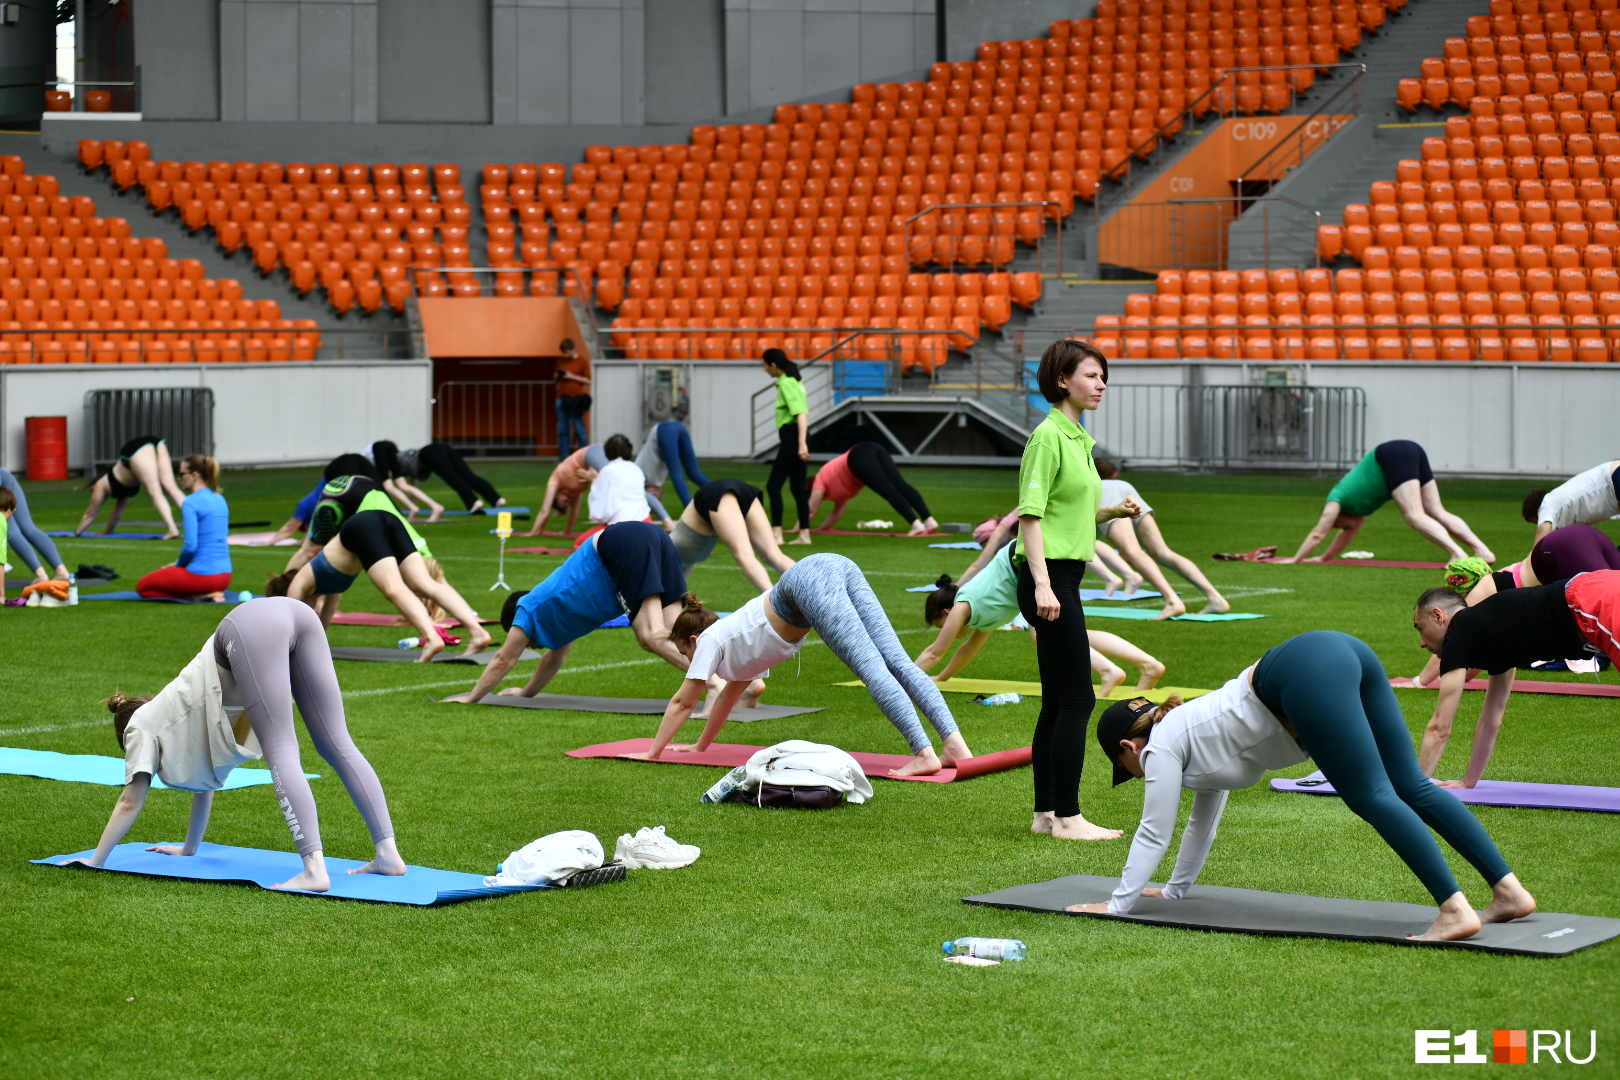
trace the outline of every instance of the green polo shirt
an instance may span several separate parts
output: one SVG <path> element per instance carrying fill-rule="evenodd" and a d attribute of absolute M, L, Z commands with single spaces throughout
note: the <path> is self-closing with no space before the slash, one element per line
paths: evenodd
<path fill-rule="evenodd" d="M 1368 516 L 1392 498 L 1382 469 L 1376 458 L 1376 451 L 1369 451 L 1330 491 L 1328 500 L 1339 502 L 1342 512 L 1355 516 Z"/>
<path fill-rule="evenodd" d="M 793 422 L 798 415 L 807 412 L 807 397 L 802 381 L 783 373 L 776 379 L 777 395 L 775 405 L 775 414 L 776 426 L 780 428 Z"/>
<path fill-rule="evenodd" d="M 1022 459 L 1019 478 L 1017 514 L 1040 518 L 1045 559 L 1088 560 L 1093 559 L 1101 484 L 1091 453 L 1096 440 L 1055 406 L 1029 436 Z M 1022 539 L 1014 553 L 1022 559 Z"/>

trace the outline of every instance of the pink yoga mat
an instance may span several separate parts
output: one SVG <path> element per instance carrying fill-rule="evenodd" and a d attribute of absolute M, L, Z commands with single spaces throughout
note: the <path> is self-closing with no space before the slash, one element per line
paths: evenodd
<path fill-rule="evenodd" d="M 558 555 L 566 556 L 572 554 L 574 549 L 555 548 L 540 546 L 516 547 L 507 549 L 509 553 L 515 553 L 545 555 L 549 556 Z"/>
<path fill-rule="evenodd" d="M 846 536 L 893 537 L 919 539 L 936 539 L 951 535 L 946 533 L 939 532 L 916 534 L 876 530 L 857 530 L 816 528 L 811 530 L 812 534 Z"/>
<path fill-rule="evenodd" d="M 228 545 L 235 546 L 268 546 L 266 542 L 274 536 L 275 532 L 265 532 L 241 533 L 229 534 L 227 538 Z M 299 543 L 298 539 L 289 537 L 279 541 L 275 546 L 293 546 Z"/>
<path fill-rule="evenodd" d="M 1302 563 L 1298 564 L 1279 564 L 1283 565 L 1326 565 L 1437 570 L 1444 569 L 1447 564 L 1434 562 L 1370 559 L 1331 559 L 1319 564 Z M 1276 560 L 1264 559 L 1255 561 L 1275 564 Z"/>
<path fill-rule="evenodd" d="M 1516 679 L 1513 683 L 1513 692 L 1520 693 L 1608 697 L 1620 697 L 1620 685 L 1591 683 Z M 1485 679 L 1473 679 L 1465 683 L 1465 689 L 1482 691 L 1488 688 L 1489 682 Z M 1413 689 L 1410 685 L 1391 679 L 1391 685 L 1398 689 Z M 1436 689 L 1432 687 L 1423 689 Z"/>
<path fill-rule="evenodd" d="M 907 755 L 857 752 L 850 755 L 860 764 L 870 778 L 949 782 L 1029 765 L 1031 758 L 1030 747 L 1024 747 L 974 757 L 932 775 L 897 777 L 889 776 L 889 770 L 900 767 L 910 759 Z M 749 745 L 714 743 L 704 752 L 667 752 L 654 764 L 663 763 L 715 766 L 730 768 L 743 764 L 762 747 Z M 578 758 L 612 758 L 634 760 L 630 755 L 647 750 L 653 740 L 643 737 L 587 746 L 567 751 L 567 756 Z"/>

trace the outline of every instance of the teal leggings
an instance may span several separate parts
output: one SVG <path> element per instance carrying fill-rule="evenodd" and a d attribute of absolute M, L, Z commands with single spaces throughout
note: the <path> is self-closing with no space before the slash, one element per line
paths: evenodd
<path fill-rule="evenodd" d="M 1420 770 L 1409 733 L 1386 674 L 1370 647 L 1355 637 L 1336 631 L 1311 631 L 1269 649 L 1255 668 L 1254 692 L 1271 711 L 1292 723 L 1302 744 L 1349 808 L 1371 825 L 1440 903 L 1459 890 L 1457 882 L 1426 825 L 1434 830 L 1493 886 L 1511 870 L 1477 819 L 1450 791 L 1434 786 Z"/>

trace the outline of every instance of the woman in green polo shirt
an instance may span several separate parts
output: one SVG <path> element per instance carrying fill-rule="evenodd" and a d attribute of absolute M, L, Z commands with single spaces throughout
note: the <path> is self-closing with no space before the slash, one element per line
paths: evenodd
<path fill-rule="evenodd" d="M 1088 723 L 1096 701 L 1087 662 L 1089 643 L 1079 588 L 1088 560 L 1093 558 L 1098 523 L 1139 514 L 1140 508 L 1130 498 L 1114 507 L 1100 508 L 1101 483 L 1092 458 L 1093 439 L 1080 424 L 1081 412 L 1099 407 L 1109 378 L 1106 358 L 1090 343 L 1065 338 L 1046 348 L 1037 371 L 1038 388 L 1053 407 L 1029 437 L 1021 462 L 1018 500 L 1019 534 L 1012 557 L 1018 572 L 1018 609 L 1036 631 L 1036 648 L 1043 700 L 1031 745 L 1034 792 L 1033 832 L 1069 839 L 1115 839 L 1123 833 L 1091 824 L 1080 814 L 1079 789 Z"/>
<path fill-rule="evenodd" d="M 771 522 L 777 543 L 783 543 L 783 524 L 784 514 L 781 492 L 784 482 L 789 483 L 795 503 L 799 522 L 797 538 L 787 543 L 810 544 L 809 487 L 806 466 L 809 455 L 807 438 L 809 417 L 806 395 L 797 365 L 779 348 L 766 349 L 763 360 L 764 370 L 776 383 L 775 419 L 779 434 L 779 448 L 771 468 L 766 487 Z"/>
<path fill-rule="evenodd" d="M 1444 509 L 1426 453 L 1420 445 L 1410 440 L 1393 440 L 1382 443 L 1366 454 L 1331 490 L 1318 521 L 1292 557 L 1272 560 L 1279 563 L 1319 562 L 1336 557 L 1347 546 L 1371 514 L 1389 500 L 1396 503 L 1408 525 L 1435 544 L 1446 550 L 1451 560 L 1467 558 L 1469 547 L 1474 555 L 1494 564 L 1495 556 L 1460 517 Z M 1339 531 L 1322 555 L 1307 557 L 1335 528 Z"/>

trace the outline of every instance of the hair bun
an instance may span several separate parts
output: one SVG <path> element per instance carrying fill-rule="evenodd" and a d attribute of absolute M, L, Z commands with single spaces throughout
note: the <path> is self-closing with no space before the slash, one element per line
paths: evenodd
<path fill-rule="evenodd" d="M 939 576 L 934 583 L 936 588 L 949 588 L 953 583 L 953 579 L 947 572 Z"/>
<path fill-rule="evenodd" d="M 699 612 L 705 610 L 702 603 L 693 593 L 689 592 L 682 597 L 682 607 L 683 611 Z"/>

